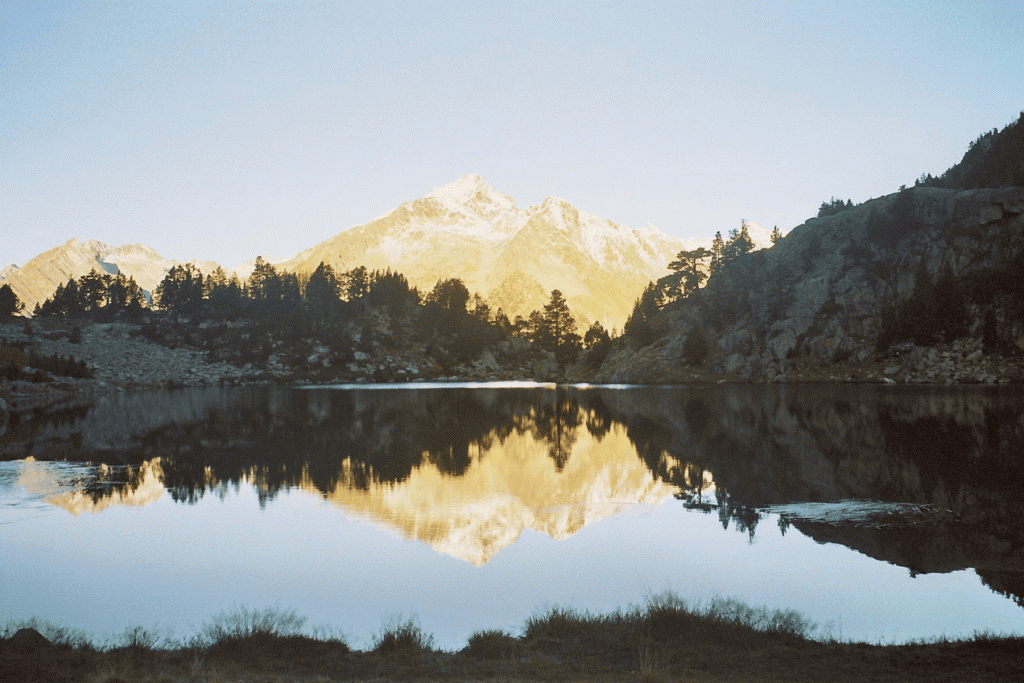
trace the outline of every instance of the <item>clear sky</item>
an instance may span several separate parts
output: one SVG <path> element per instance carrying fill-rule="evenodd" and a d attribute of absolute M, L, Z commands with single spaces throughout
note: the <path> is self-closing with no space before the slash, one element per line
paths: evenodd
<path fill-rule="evenodd" d="M 957 162 L 979 134 L 1014 121 L 1024 109 L 1024 2 L 999 2 L 566 2 L 189 2 L 3 2 L 0 9 L 0 264 L 19 263 L 74 236 L 119 245 L 140 242 L 173 259 L 213 259 L 229 267 L 258 256 L 288 256 L 468 173 L 477 173 L 523 208 L 555 195 L 588 212 L 636 229 L 648 224 L 679 237 L 702 237 L 739 227 L 741 218 L 788 232 L 833 196 L 858 202 L 891 192 L 925 173 L 938 174 Z"/>

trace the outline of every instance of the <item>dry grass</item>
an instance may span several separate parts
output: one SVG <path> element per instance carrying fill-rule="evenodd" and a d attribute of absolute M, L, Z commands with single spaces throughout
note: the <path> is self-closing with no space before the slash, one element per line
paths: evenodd
<path fill-rule="evenodd" d="M 288 609 L 240 610 L 219 615 L 189 642 L 178 642 L 165 635 L 133 628 L 99 648 L 81 634 L 40 621 L 7 626 L 10 634 L 15 627 L 32 626 L 51 639 L 52 645 L 25 649 L 0 640 L 0 681 L 84 681 L 88 683 L 179 683 L 183 682 L 324 683 L 331 681 L 579 681 L 660 683 L 670 681 L 891 681 L 901 683 L 921 681 L 995 681 L 1024 680 L 1024 639 L 982 634 L 964 641 L 938 640 L 886 646 L 809 639 L 815 627 L 797 612 L 754 607 L 726 598 L 692 606 L 671 593 L 650 598 L 646 605 L 608 614 L 594 614 L 556 607 L 528 618 L 519 636 L 500 630 L 476 631 L 460 652 L 439 652 L 415 619 L 394 618 L 384 624 L 367 651 L 352 651 L 342 638 L 315 637 L 304 631 L 305 620 Z"/>

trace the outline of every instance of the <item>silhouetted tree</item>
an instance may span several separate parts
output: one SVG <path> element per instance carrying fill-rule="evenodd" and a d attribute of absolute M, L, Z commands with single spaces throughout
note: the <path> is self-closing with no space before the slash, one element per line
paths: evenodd
<path fill-rule="evenodd" d="M 81 298 L 78 282 L 70 278 L 66 284 L 58 285 L 52 297 L 45 300 L 38 310 L 39 317 L 72 317 L 81 315 L 84 311 L 84 306 Z"/>
<path fill-rule="evenodd" d="M 556 360 L 562 367 L 572 363 L 576 358 L 582 347 L 582 341 L 576 330 L 576 323 L 562 294 L 558 289 L 551 291 L 551 300 L 545 305 L 538 322 L 538 326 L 534 331 L 533 342 L 555 354 Z"/>
<path fill-rule="evenodd" d="M 0 285 L 0 320 L 19 313 L 24 309 L 24 305 L 13 290 L 8 284 Z"/>
<path fill-rule="evenodd" d="M 255 302 L 264 302 L 273 301 L 278 295 L 278 286 L 279 278 L 276 268 L 264 260 L 260 255 L 256 260 L 252 274 L 248 277 L 248 289 L 249 295 Z"/>
<path fill-rule="evenodd" d="M 724 264 L 723 259 L 725 245 L 720 231 L 717 231 L 712 242 L 710 262 L 709 265 L 709 276 L 713 276 L 720 272 Z"/>
<path fill-rule="evenodd" d="M 434 306 L 452 316 L 458 316 L 467 313 L 467 305 L 470 299 L 470 293 L 461 279 L 451 278 L 438 281 L 426 298 L 426 303 Z"/>
<path fill-rule="evenodd" d="M 173 266 L 157 287 L 154 293 L 155 302 L 163 310 L 171 310 L 188 315 L 198 314 L 201 310 L 204 292 L 203 279 L 201 272 L 191 264 Z"/>
<path fill-rule="evenodd" d="M 668 268 L 674 273 L 669 277 L 667 293 L 671 299 L 685 298 L 699 293 L 700 284 L 708 277 L 702 268 L 704 260 L 711 256 L 711 252 L 702 247 L 697 249 L 688 251 L 680 251 L 677 255 L 676 260 L 669 263 Z"/>
<path fill-rule="evenodd" d="M 626 322 L 623 331 L 624 335 L 637 341 L 641 347 L 648 346 L 664 333 L 666 324 L 661 309 L 664 302 L 661 290 L 654 283 L 650 283 L 635 304 Z"/>
<path fill-rule="evenodd" d="M 852 201 L 848 199 L 845 203 L 843 200 L 832 197 L 829 202 L 823 202 L 817 214 L 818 217 L 824 217 L 834 215 L 853 207 Z"/>
<path fill-rule="evenodd" d="M 80 296 L 85 312 L 93 312 L 99 309 L 106 303 L 109 278 L 105 281 L 104 276 L 102 276 L 93 268 L 90 272 L 83 276 L 78 280 Z"/>
<path fill-rule="evenodd" d="M 410 286 L 404 275 L 389 269 L 382 273 L 378 271 L 371 275 L 366 297 L 367 304 L 376 308 L 387 306 L 392 316 L 403 316 L 419 304 L 419 294 L 417 290 Z"/>
<path fill-rule="evenodd" d="M 345 273 L 341 279 L 342 283 L 342 289 L 348 301 L 352 301 L 357 300 L 363 297 L 369 292 L 370 282 L 370 276 L 365 266 L 360 266 Z"/>
<path fill-rule="evenodd" d="M 513 325 L 507 316 L 500 307 L 499 307 L 494 317 L 494 325 L 502 335 L 508 335 L 513 333 Z"/>
<path fill-rule="evenodd" d="M 322 261 L 310 276 L 305 288 L 305 301 L 314 317 L 321 320 L 328 318 L 339 302 L 341 297 L 341 282 L 330 265 Z"/>
<path fill-rule="evenodd" d="M 748 224 L 745 220 L 741 220 L 741 229 L 730 231 L 730 236 L 728 241 L 724 246 L 722 253 L 722 269 L 727 267 L 738 258 L 752 251 L 754 247 L 753 241 L 749 234 Z"/>
<path fill-rule="evenodd" d="M 599 321 L 593 323 L 584 335 L 583 341 L 583 345 L 587 350 L 586 362 L 588 366 L 593 369 L 599 368 L 607 357 L 611 347 L 611 337 Z"/>

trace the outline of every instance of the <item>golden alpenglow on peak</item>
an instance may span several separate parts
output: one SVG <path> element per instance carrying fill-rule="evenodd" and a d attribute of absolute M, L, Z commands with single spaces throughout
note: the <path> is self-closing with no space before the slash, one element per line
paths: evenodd
<path fill-rule="evenodd" d="M 460 213 L 466 210 L 482 215 L 491 215 L 500 211 L 509 212 L 518 211 L 513 200 L 508 196 L 491 187 L 483 178 L 476 174 L 468 174 L 451 183 L 434 188 L 425 197 L 437 200 L 449 210 L 455 213 Z"/>
<path fill-rule="evenodd" d="M 636 231 L 581 211 L 566 200 L 551 197 L 527 209 L 518 208 L 512 198 L 489 185 L 479 174 L 468 174 L 452 182 L 432 189 L 422 198 L 406 202 L 376 220 L 350 228 L 280 264 L 282 270 L 310 275 L 323 262 L 342 272 L 362 265 L 373 271 L 389 269 L 400 272 L 420 291 L 428 291 L 440 280 L 458 276 L 470 291 L 485 296 L 492 311 L 502 310 L 511 320 L 542 308 L 554 288 L 562 291 L 581 329 L 598 320 L 608 328 L 621 327 L 647 284 L 669 273 L 667 266 L 682 247 L 681 241 L 652 229 Z"/>
<path fill-rule="evenodd" d="M 600 438 L 583 429 L 569 430 L 554 442 L 528 431 L 514 431 L 505 438 L 483 439 L 470 447 L 470 463 L 461 476 L 453 477 L 427 463 L 415 469 L 405 481 L 373 484 L 365 490 L 341 483 L 332 491 L 322 492 L 307 481 L 303 488 L 354 516 L 394 530 L 406 538 L 428 544 L 436 550 L 479 567 L 492 559 L 498 552 L 514 543 L 526 529 L 541 532 L 558 541 L 570 537 L 586 526 L 641 506 L 658 506 L 679 489 L 654 478 L 637 454 L 622 425 L 616 424 Z"/>

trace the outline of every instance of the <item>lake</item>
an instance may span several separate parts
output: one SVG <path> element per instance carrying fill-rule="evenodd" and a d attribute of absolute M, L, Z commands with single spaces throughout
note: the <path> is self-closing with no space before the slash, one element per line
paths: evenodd
<path fill-rule="evenodd" d="M 188 637 L 217 614 L 240 606 L 293 608 L 310 623 L 341 630 L 355 647 L 366 647 L 388 619 L 415 617 L 443 649 L 460 649 L 473 631 L 500 627 L 517 634 L 528 616 L 553 605 L 603 612 L 636 605 L 667 590 L 696 603 L 732 596 L 754 605 L 797 609 L 820 625 L 818 635 L 873 642 L 971 635 L 977 631 L 1024 635 L 1024 391 L 1015 387 L 893 387 L 877 385 L 721 385 L 697 387 L 412 384 L 329 387 L 256 387 L 125 392 L 12 417 L 0 430 L 0 611 L 4 622 L 35 616 L 101 636 L 141 625 Z"/>

